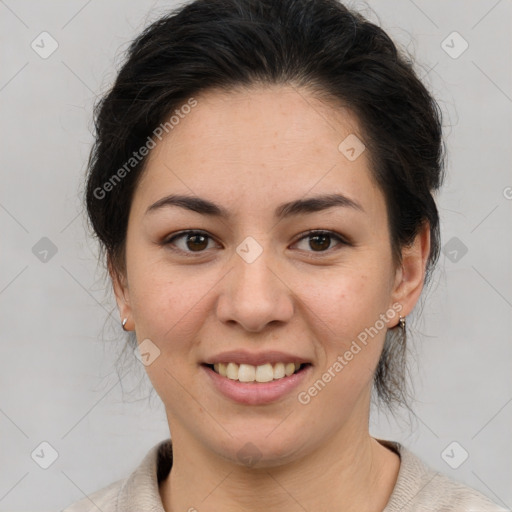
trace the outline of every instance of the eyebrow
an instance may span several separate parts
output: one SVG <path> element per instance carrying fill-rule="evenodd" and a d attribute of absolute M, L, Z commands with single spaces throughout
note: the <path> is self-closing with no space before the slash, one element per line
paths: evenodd
<path fill-rule="evenodd" d="M 364 213 L 363 207 L 356 201 L 342 194 L 328 194 L 302 199 L 296 200 L 279 205 L 274 212 L 274 216 L 278 219 L 304 214 L 313 213 L 335 207 L 346 207 L 358 210 Z M 181 195 L 173 194 L 160 199 L 148 207 L 146 214 L 157 211 L 163 208 L 176 206 L 204 215 L 226 219 L 232 218 L 230 212 L 223 207 L 209 200 L 195 196 Z"/>

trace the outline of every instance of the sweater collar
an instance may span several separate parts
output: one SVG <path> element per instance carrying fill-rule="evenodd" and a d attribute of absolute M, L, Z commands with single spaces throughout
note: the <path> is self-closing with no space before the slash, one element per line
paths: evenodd
<path fill-rule="evenodd" d="M 121 512 L 139 512 L 143 510 L 149 512 L 165 512 L 159 490 L 159 485 L 168 475 L 172 466 L 172 443 L 170 438 L 158 443 L 152 447 L 135 470 L 124 482 L 119 492 L 116 511 Z M 400 468 L 394 489 L 383 512 L 393 512 L 403 510 L 414 494 L 420 490 L 422 486 L 426 486 L 437 474 L 426 466 L 420 459 L 398 442 L 376 439 L 379 443 L 398 454 L 401 460 Z"/>
<path fill-rule="evenodd" d="M 170 439 L 166 439 L 153 446 L 143 459 L 140 464 L 124 482 L 119 493 L 116 511 L 121 512 L 139 512 L 143 510 L 146 512 L 165 512 L 161 499 L 159 488 L 159 484 L 168 474 L 172 465 L 172 443 Z"/>

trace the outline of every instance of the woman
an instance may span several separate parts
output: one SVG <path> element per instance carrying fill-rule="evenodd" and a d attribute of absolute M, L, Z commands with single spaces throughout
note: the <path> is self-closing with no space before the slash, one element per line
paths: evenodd
<path fill-rule="evenodd" d="M 127 479 L 114 483 L 69 507 L 65 511 L 267 511 L 271 510 L 380 511 L 438 511 L 503 510 L 481 494 L 435 472 L 399 443 L 371 438 L 368 427 L 372 387 L 385 405 L 407 404 L 404 377 L 406 322 L 431 274 L 439 254 L 439 217 L 433 196 L 443 181 L 441 117 L 436 103 L 387 35 L 378 27 L 334 0 L 197 0 L 151 24 L 134 42 L 112 89 L 97 107 L 97 140 L 90 158 L 86 203 L 91 222 L 106 256 L 123 328 L 130 332 L 152 383 L 165 405 L 171 438 L 156 445 Z"/>

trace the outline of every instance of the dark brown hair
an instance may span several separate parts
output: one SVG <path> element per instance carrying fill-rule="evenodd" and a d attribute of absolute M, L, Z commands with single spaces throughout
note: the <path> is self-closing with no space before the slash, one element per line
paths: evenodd
<path fill-rule="evenodd" d="M 442 184 L 444 173 L 441 113 L 438 105 L 414 71 L 412 60 L 398 49 L 388 35 L 379 27 L 335 0 L 196 0 L 169 13 L 150 25 L 132 42 L 113 86 L 97 105 L 95 111 L 96 140 L 90 155 L 86 197 L 89 219 L 104 251 L 119 272 L 124 272 L 124 251 L 128 217 L 133 194 L 144 168 L 145 158 L 126 166 L 135 152 L 148 143 L 155 130 L 176 109 L 204 90 L 215 88 L 226 90 L 260 84 L 291 84 L 315 92 L 319 98 L 348 107 L 357 116 L 370 157 L 372 174 L 386 198 L 393 258 L 397 265 L 401 262 L 401 248 L 411 244 L 425 221 L 430 225 L 431 245 L 426 272 L 427 283 L 439 256 L 440 244 L 439 217 L 433 194 Z M 374 380 L 377 396 L 390 406 L 398 402 L 406 405 L 405 366 L 405 334 L 399 328 L 389 330 Z"/>

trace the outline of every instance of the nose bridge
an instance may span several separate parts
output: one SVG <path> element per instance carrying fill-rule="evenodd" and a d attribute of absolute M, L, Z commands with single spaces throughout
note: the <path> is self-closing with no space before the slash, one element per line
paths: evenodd
<path fill-rule="evenodd" d="M 288 289 L 276 274 L 277 262 L 274 252 L 270 246 L 271 235 L 257 238 L 248 235 L 237 247 L 232 260 L 234 267 L 228 275 L 229 285 L 224 287 L 219 301 L 218 310 L 219 318 L 224 321 L 235 321 L 241 325 L 247 330 L 256 331 L 263 329 L 270 321 L 287 321 L 293 313 L 293 308 Z"/>
<path fill-rule="evenodd" d="M 234 277 L 236 280 L 237 289 L 243 288 L 244 292 L 248 289 L 253 288 L 253 296 L 257 296 L 271 298 L 271 290 L 269 289 L 274 287 L 276 277 L 271 269 L 276 266 L 275 261 L 274 252 L 270 246 L 270 235 L 265 238 L 261 237 L 257 240 L 250 236 L 244 239 L 239 245 L 236 250 L 237 258 L 235 258 L 236 266 Z"/>

